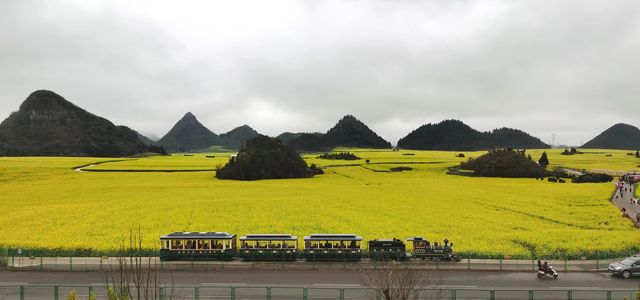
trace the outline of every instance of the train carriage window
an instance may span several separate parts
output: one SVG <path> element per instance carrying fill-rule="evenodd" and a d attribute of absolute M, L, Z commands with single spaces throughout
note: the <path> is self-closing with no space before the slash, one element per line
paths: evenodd
<path fill-rule="evenodd" d="M 221 245 L 220 241 L 216 240 L 211 240 L 212 249 L 222 249 L 222 243 Z"/>
<path fill-rule="evenodd" d="M 185 249 L 195 250 L 197 246 L 197 241 L 195 240 L 187 240 L 187 242 L 185 246 Z"/>
<path fill-rule="evenodd" d="M 285 241 L 284 243 L 286 248 L 295 248 L 295 241 L 289 240 L 290 241 Z"/>
<path fill-rule="evenodd" d="M 180 250 L 184 249 L 184 244 L 182 240 L 171 240 L 171 249 L 176 250 Z"/>
<path fill-rule="evenodd" d="M 237 244 L 236 246 L 236 240 L 235 237 L 232 241 L 232 248 L 236 248 Z"/>
<path fill-rule="evenodd" d="M 162 250 L 163 249 L 169 249 L 169 241 L 167 240 L 163 240 L 161 243 Z"/>
<path fill-rule="evenodd" d="M 209 250 L 210 248 L 210 244 L 209 240 L 198 240 L 198 249 L 205 250 Z"/>
<path fill-rule="evenodd" d="M 269 241 L 269 248 L 276 249 L 282 248 L 281 247 L 281 242 L 279 241 Z"/>

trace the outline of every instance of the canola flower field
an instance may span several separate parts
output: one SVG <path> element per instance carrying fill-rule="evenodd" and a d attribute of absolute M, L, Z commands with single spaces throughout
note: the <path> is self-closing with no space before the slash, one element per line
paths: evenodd
<path fill-rule="evenodd" d="M 349 149 L 363 159 L 354 161 L 324 160 L 310 154 L 304 156 L 308 163 L 326 167 L 325 174 L 308 179 L 268 180 L 245 182 L 215 179 L 212 169 L 225 163 L 231 153 L 218 153 L 123 159 L 93 158 L 36 158 L 28 157 L 0 158 L 0 247 L 23 248 L 27 253 L 46 254 L 107 254 L 117 249 L 129 231 L 140 226 L 149 250 L 158 249 L 158 236 L 175 231 L 225 231 L 241 235 L 249 233 L 292 233 L 300 238 L 311 233 L 357 233 L 365 239 L 422 236 L 433 241 L 448 239 L 454 243 L 454 251 L 468 257 L 498 257 L 527 258 L 537 256 L 576 258 L 585 257 L 617 257 L 640 251 L 640 232 L 608 201 L 615 187 L 612 183 L 589 184 L 553 183 L 531 179 L 481 178 L 446 174 L 447 168 L 485 152 L 463 152 L 467 158 L 456 158 L 457 152 L 371 150 Z M 636 169 L 640 159 L 630 156 L 625 151 L 591 150 L 582 155 L 560 156 L 560 150 L 547 150 L 552 167 L 561 165 L 573 168 L 627 171 Z M 118 170 L 123 172 L 76 172 L 73 167 L 112 160 L 89 168 L 99 170 Z M 390 167 L 411 166 L 411 171 L 389 172 Z M 537 160 L 543 150 L 527 151 Z M 164 170 L 198 170 L 202 172 L 161 172 Z M 128 170 L 148 170 L 156 172 L 124 172 Z"/>

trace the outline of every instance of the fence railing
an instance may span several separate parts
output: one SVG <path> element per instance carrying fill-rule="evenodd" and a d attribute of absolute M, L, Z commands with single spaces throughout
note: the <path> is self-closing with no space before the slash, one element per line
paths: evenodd
<path fill-rule="evenodd" d="M 160 300 L 179 299 L 227 299 L 231 300 L 248 299 L 262 299 L 266 300 L 279 299 L 300 299 L 305 300 L 328 299 L 380 299 L 373 289 L 349 287 L 340 288 L 336 287 L 274 287 L 210 286 L 204 285 L 192 286 L 157 287 L 155 290 Z M 540 290 L 504 289 L 498 290 L 476 289 L 444 289 L 433 288 L 429 289 L 414 289 L 412 300 L 430 299 L 441 300 L 487 299 L 491 300 L 504 299 L 516 300 L 520 299 L 587 300 L 591 299 L 610 300 L 636 299 L 637 290 Z M 75 289 L 77 299 L 89 299 L 90 294 L 97 300 L 107 300 L 107 285 L 0 285 L 0 299 L 12 300 L 51 299 L 57 300 L 64 299 L 71 291 Z"/>
<path fill-rule="evenodd" d="M 188 260 L 172 261 L 163 261 L 156 257 L 144 258 L 145 264 L 154 269 L 163 270 L 216 270 L 287 269 L 303 270 L 324 269 L 359 269 L 376 268 L 380 263 L 365 259 L 356 262 L 350 261 L 307 261 L 303 260 L 291 261 L 247 261 L 243 260 L 221 261 Z M 7 268 L 15 270 L 68 271 L 104 271 L 118 264 L 118 258 L 110 257 L 34 257 L 12 256 L 6 259 Z M 459 262 L 451 261 L 439 261 L 415 260 L 400 262 L 404 267 L 438 270 L 521 271 L 531 271 L 537 269 L 537 260 L 477 259 L 463 259 Z M 608 265 L 619 260 L 613 259 L 606 260 L 549 260 L 549 262 L 556 270 L 566 272 L 582 272 L 607 271 Z"/>

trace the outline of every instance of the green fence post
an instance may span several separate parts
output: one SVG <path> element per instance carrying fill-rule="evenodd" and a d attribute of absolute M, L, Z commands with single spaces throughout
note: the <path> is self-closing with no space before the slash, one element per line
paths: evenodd
<path fill-rule="evenodd" d="M 608 289 L 606 293 L 607 297 L 607 300 L 612 300 L 612 292 L 609 290 Z"/>
<path fill-rule="evenodd" d="M 94 287 L 90 286 L 88 292 L 88 297 L 90 297 L 90 296 L 93 292 L 93 288 Z"/>
<path fill-rule="evenodd" d="M 490 300 L 495 300 L 495 292 L 496 291 L 492 290 L 490 292 Z"/>
<path fill-rule="evenodd" d="M 340 292 L 339 294 L 339 298 L 340 300 L 344 300 L 344 288 L 341 288 L 339 292 Z"/>
<path fill-rule="evenodd" d="M 308 300 L 308 290 L 307 288 L 303 288 L 303 300 Z"/>
<path fill-rule="evenodd" d="M 570 290 L 568 290 L 567 293 L 567 298 L 568 300 L 572 300 L 573 299 L 572 295 L 572 291 Z"/>
<path fill-rule="evenodd" d="M 159 300 L 164 300 L 164 287 L 159 287 Z"/>
<path fill-rule="evenodd" d="M 471 269 L 470 266 L 470 258 L 468 258 L 467 261 L 467 269 L 470 270 Z"/>
<path fill-rule="evenodd" d="M 70 269 L 72 272 L 73 268 L 72 258 L 70 255 L 69 260 Z"/>
<path fill-rule="evenodd" d="M 43 270 L 43 257 L 40 257 L 40 270 Z"/>
<path fill-rule="evenodd" d="M 267 289 L 267 300 L 271 300 L 272 299 L 271 296 L 272 298 L 271 293 L 272 295 L 271 289 L 269 286 Z"/>
<path fill-rule="evenodd" d="M 456 300 L 456 291 L 455 289 L 451 289 L 450 291 L 451 295 L 451 300 Z"/>
<path fill-rule="evenodd" d="M 598 271 L 600 269 L 599 264 L 600 266 L 599 261 L 599 259 L 597 259 L 596 262 L 596 271 Z"/>
<path fill-rule="evenodd" d="M 533 290 L 529 290 L 529 300 L 533 300 L 534 298 L 534 294 Z"/>
<path fill-rule="evenodd" d="M 58 300 L 59 298 L 59 288 L 58 286 L 54 286 L 54 300 Z"/>
<path fill-rule="evenodd" d="M 230 287 L 230 300 L 235 300 L 235 287 Z"/>
<path fill-rule="evenodd" d="M 565 257 L 564 264 L 564 272 L 567 272 L 567 260 Z"/>
<path fill-rule="evenodd" d="M 503 269 L 503 259 L 501 258 L 500 257 L 499 264 L 500 262 L 499 266 L 499 270 L 502 271 Z"/>
<path fill-rule="evenodd" d="M 200 289 L 199 287 L 195 287 L 195 300 L 199 300 L 200 298 Z"/>
<path fill-rule="evenodd" d="M 15 259 L 13 255 L 11 257 L 11 267 L 14 268 L 15 268 Z"/>

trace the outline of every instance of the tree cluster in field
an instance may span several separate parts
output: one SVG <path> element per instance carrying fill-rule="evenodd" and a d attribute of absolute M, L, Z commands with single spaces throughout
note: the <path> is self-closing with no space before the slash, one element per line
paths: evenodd
<path fill-rule="evenodd" d="M 156 145 L 151 144 L 141 147 L 140 152 L 149 152 L 156 153 L 162 155 L 169 155 L 168 151 L 161 145 Z"/>
<path fill-rule="evenodd" d="M 249 180 L 269 179 L 292 178 L 304 178 L 311 177 L 322 172 L 319 168 L 309 168 L 306 163 L 294 149 L 283 144 L 280 140 L 262 135 L 260 135 L 246 142 L 246 144 L 240 148 L 238 155 L 234 157 L 223 167 L 216 170 L 216 177 L 220 179 Z"/>
<path fill-rule="evenodd" d="M 316 157 L 322 159 L 345 160 L 357 160 L 361 159 L 361 158 L 352 153 L 348 152 L 338 152 L 334 153 L 325 153 L 318 156 Z"/>
<path fill-rule="evenodd" d="M 340 120 L 336 125 L 325 133 L 303 133 L 297 134 L 287 133 L 280 136 L 279 138 L 289 145 L 300 151 L 326 151 L 338 147 L 373 148 L 378 148 L 387 149 L 391 148 L 391 144 L 379 136 L 364 124 L 353 116 L 347 115 Z"/>
<path fill-rule="evenodd" d="M 508 128 L 502 128 L 487 132 L 481 132 L 472 128 L 458 120 L 446 120 L 436 124 L 427 124 L 420 127 L 398 141 L 398 147 L 405 149 L 432 150 L 465 151 L 469 151 L 498 148 L 533 148 L 539 149 L 551 147 L 538 139 L 520 130 Z"/>
<path fill-rule="evenodd" d="M 475 159 L 471 158 L 467 161 L 460 164 L 460 169 L 472 170 L 476 176 L 493 177 L 524 178 L 538 178 L 545 177 L 548 173 L 544 167 L 528 158 L 524 150 L 502 149 L 492 150 L 485 154 Z"/>
<path fill-rule="evenodd" d="M 583 154 L 583 152 L 578 151 L 576 148 L 572 147 L 569 149 L 567 148 L 560 154 L 564 155 L 568 155 Z"/>
<path fill-rule="evenodd" d="M 572 179 L 572 183 L 596 183 L 611 182 L 613 179 L 613 177 L 607 174 L 601 173 L 586 173 L 586 174 L 575 176 Z"/>
<path fill-rule="evenodd" d="M 401 166 L 397 167 L 394 167 L 390 168 L 391 173 L 392 172 L 396 172 L 409 171 L 413 170 L 413 168 L 405 166 Z"/>

